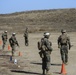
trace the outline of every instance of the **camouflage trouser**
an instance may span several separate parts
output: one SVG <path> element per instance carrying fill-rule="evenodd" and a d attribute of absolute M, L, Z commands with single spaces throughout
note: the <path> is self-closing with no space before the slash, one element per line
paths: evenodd
<path fill-rule="evenodd" d="M 47 73 L 50 69 L 50 55 L 49 54 L 45 54 L 47 55 L 43 57 L 45 58 L 42 58 L 42 66 L 43 74 L 45 74 L 45 69 Z"/>
<path fill-rule="evenodd" d="M 12 56 L 14 56 L 15 50 L 16 49 L 15 45 L 12 45 Z"/>
<path fill-rule="evenodd" d="M 28 46 L 28 39 L 25 38 L 25 45 Z"/>
<path fill-rule="evenodd" d="M 50 68 L 50 57 L 48 55 L 47 59 L 48 57 L 48 62 L 45 57 L 42 59 L 42 69 L 44 69 L 49 70 Z"/>
<path fill-rule="evenodd" d="M 63 63 L 67 63 L 68 61 L 68 47 L 64 45 L 62 46 L 61 47 L 60 52 L 61 54 L 61 58 Z"/>
<path fill-rule="evenodd" d="M 6 44 L 7 40 L 3 40 L 2 50 L 3 48 L 4 50 L 4 48 Z"/>

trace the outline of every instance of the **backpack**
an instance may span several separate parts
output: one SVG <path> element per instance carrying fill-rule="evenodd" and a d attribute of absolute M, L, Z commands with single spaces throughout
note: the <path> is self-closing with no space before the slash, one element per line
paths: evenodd
<path fill-rule="evenodd" d="M 44 50 L 44 52 L 47 48 L 44 43 L 44 38 L 43 38 L 39 41 L 38 41 L 37 45 L 39 50 Z"/>
<path fill-rule="evenodd" d="M 67 35 L 61 35 L 60 38 L 60 43 L 63 44 L 67 44 Z"/>

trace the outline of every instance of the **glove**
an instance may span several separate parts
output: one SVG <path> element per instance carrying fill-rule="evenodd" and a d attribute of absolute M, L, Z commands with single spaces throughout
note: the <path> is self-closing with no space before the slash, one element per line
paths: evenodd
<path fill-rule="evenodd" d="M 72 46 L 70 44 L 69 46 L 69 50 L 70 50 Z"/>
<path fill-rule="evenodd" d="M 73 45 L 69 45 L 69 50 L 70 50 L 72 46 L 73 48 Z"/>

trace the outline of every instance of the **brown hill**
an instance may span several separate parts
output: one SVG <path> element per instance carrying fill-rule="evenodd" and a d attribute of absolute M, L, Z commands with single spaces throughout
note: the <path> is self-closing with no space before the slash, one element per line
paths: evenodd
<path fill-rule="evenodd" d="M 0 31 L 2 31 L 6 30 L 12 32 L 17 32 L 22 33 L 25 29 L 26 25 L 29 29 L 29 32 L 33 32 L 48 31 L 60 31 L 62 29 L 66 29 L 67 31 L 76 32 L 76 9 L 54 9 L 52 10 L 44 10 L 32 11 L 22 12 L 18 12 L 10 14 L 0 14 Z"/>

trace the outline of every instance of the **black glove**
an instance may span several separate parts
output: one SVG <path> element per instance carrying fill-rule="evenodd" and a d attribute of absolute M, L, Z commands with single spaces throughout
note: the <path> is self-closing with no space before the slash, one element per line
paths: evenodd
<path fill-rule="evenodd" d="M 71 47 L 73 47 L 73 45 L 70 45 L 69 48 L 70 51 Z"/>
<path fill-rule="evenodd" d="M 69 50 L 70 50 L 73 45 L 69 45 Z"/>
<path fill-rule="evenodd" d="M 69 46 L 69 51 L 71 48 L 71 46 Z"/>

